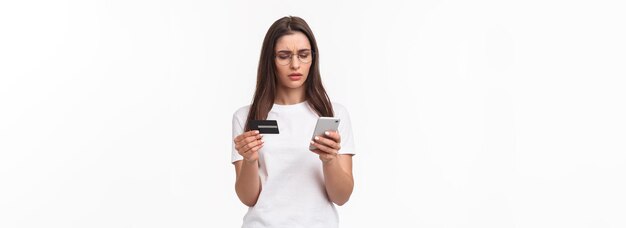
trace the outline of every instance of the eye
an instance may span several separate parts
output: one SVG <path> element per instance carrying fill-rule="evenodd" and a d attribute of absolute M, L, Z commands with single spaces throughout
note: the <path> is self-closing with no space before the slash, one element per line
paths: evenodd
<path fill-rule="evenodd" d="M 289 59 L 290 57 L 290 55 L 288 54 L 278 54 L 278 58 L 283 59 Z"/>
<path fill-rule="evenodd" d="M 308 53 L 302 53 L 298 55 L 302 58 L 306 58 L 309 57 L 310 54 Z"/>

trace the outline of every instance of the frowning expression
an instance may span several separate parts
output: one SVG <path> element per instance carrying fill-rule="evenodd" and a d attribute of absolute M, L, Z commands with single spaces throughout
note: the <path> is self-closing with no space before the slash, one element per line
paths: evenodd
<path fill-rule="evenodd" d="M 275 63 L 279 79 L 279 87 L 298 88 L 302 86 L 308 77 L 309 71 L 313 58 L 313 54 L 310 43 L 306 35 L 300 32 L 294 32 L 294 33 L 282 36 L 277 41 L 275 47 Z"/>

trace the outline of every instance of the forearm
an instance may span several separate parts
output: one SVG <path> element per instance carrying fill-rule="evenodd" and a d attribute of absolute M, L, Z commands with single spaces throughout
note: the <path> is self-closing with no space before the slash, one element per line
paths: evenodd
<path fill-rule="evenodd" d="M 236 192 L 241 202 L 250 207 L 254 206 L 256 204 L 261 188 L 260 180 L 258 173 L 258 161 L 251 162 L 243 160 L 241 163 L 239 174 L 236 179 L 235 188 L 236 188 Z"/>
<path fill-rule="evenodd" d="M 323 164 L 323 169 L 325 181 L 326 190 L 329 197 L 331 201 L 340 206 L 347 202 L 349 199 L 353 190 L 354 183 L 352 175 L 344 169 L 341 165 L 338 158 L 336 158 Z"/>

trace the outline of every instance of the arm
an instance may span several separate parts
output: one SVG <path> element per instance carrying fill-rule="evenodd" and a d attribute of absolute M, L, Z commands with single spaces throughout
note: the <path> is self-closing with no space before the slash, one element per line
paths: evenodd
<path fill-rule="evenodd" d="M 250 207 L 254 206 L 256 203 L 261 190 L 261 187 L 258 172 L 258 161 L 251 161 L 239 160 L 234 163 L 236 171 L 236 178 L 235 189 L 238 196 L 241 202 Z"/>
<path fill-rule="evenodd" d="M 324 172 L 326 190 L 332 202 L 340 206 L 346 203 L 349 199 L 353 190 L 354 183 L 351 170 L 352 162 L 352 155 L 336 155 L 337 157 L 327 162 L 323 163 L 323 174 Z"/>
<path fill-rule="evenodd" d="M 340 135 L 336 132 L 330 132 L 324 137 L 318 137 L 312 144 L 319 149 L 312 150 L 319 155 L 323 165 L 323 170 L 325 181 L 325 185 L 326 191 L 331 201 L 340 206 L 346 203 L 349 199 L 353 191 L 354 183 L 352 172 L 352 155 L 347 154 L 343 155 L 338 154 L 340 147 Z"/>
<path fill-rule="evenodd" d="M 241 160 L 234 162 L 236 177 L 235 190 L 241 202 L 250 207 L 254 206 L 256 203 L 261 190 L 260 178 L 258 169 L 259 165 L 258 160 L 258 151 L 263 145 L 262 135 L 260 135 L 258 131 L 248 131 L 238 136 L 234 139 L 235 147 L 240 155 L 243 156 L 243 160 Z"/>

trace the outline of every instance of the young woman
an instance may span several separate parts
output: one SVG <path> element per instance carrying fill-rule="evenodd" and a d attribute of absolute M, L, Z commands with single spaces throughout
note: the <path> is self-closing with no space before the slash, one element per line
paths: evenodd
<path fill-rule="evenodd" d="M 355 153 L 350 119 L 347 110 L 340 104 L 331 102 L 322 84 L 319 68 L 319 52 L 313 33 L 305 21 L 298 17 L 285 17 L 274 22 L 267 32 L 263 44 L 258 68 L 256 89 L 252 104 L 240 108 L 233 114 L 233 140 L 232 161 L 235 167 L 236 177 L 235 189 L 239 198 L 249 209 L 243 220 L 243 227 L 338 227 L 338 217 L 334 204 L 341 205 L 347 202 L 353 190 L 352 157 Z M 338 131 L 327 132 L 310 141 L 317 119 L 322 116 L 341 118 Z M 277 120 L 280 134 L 261 134 L 246 127 L 249 120 Z M 310 144 L 319 149 L 309 150 Z"/>

